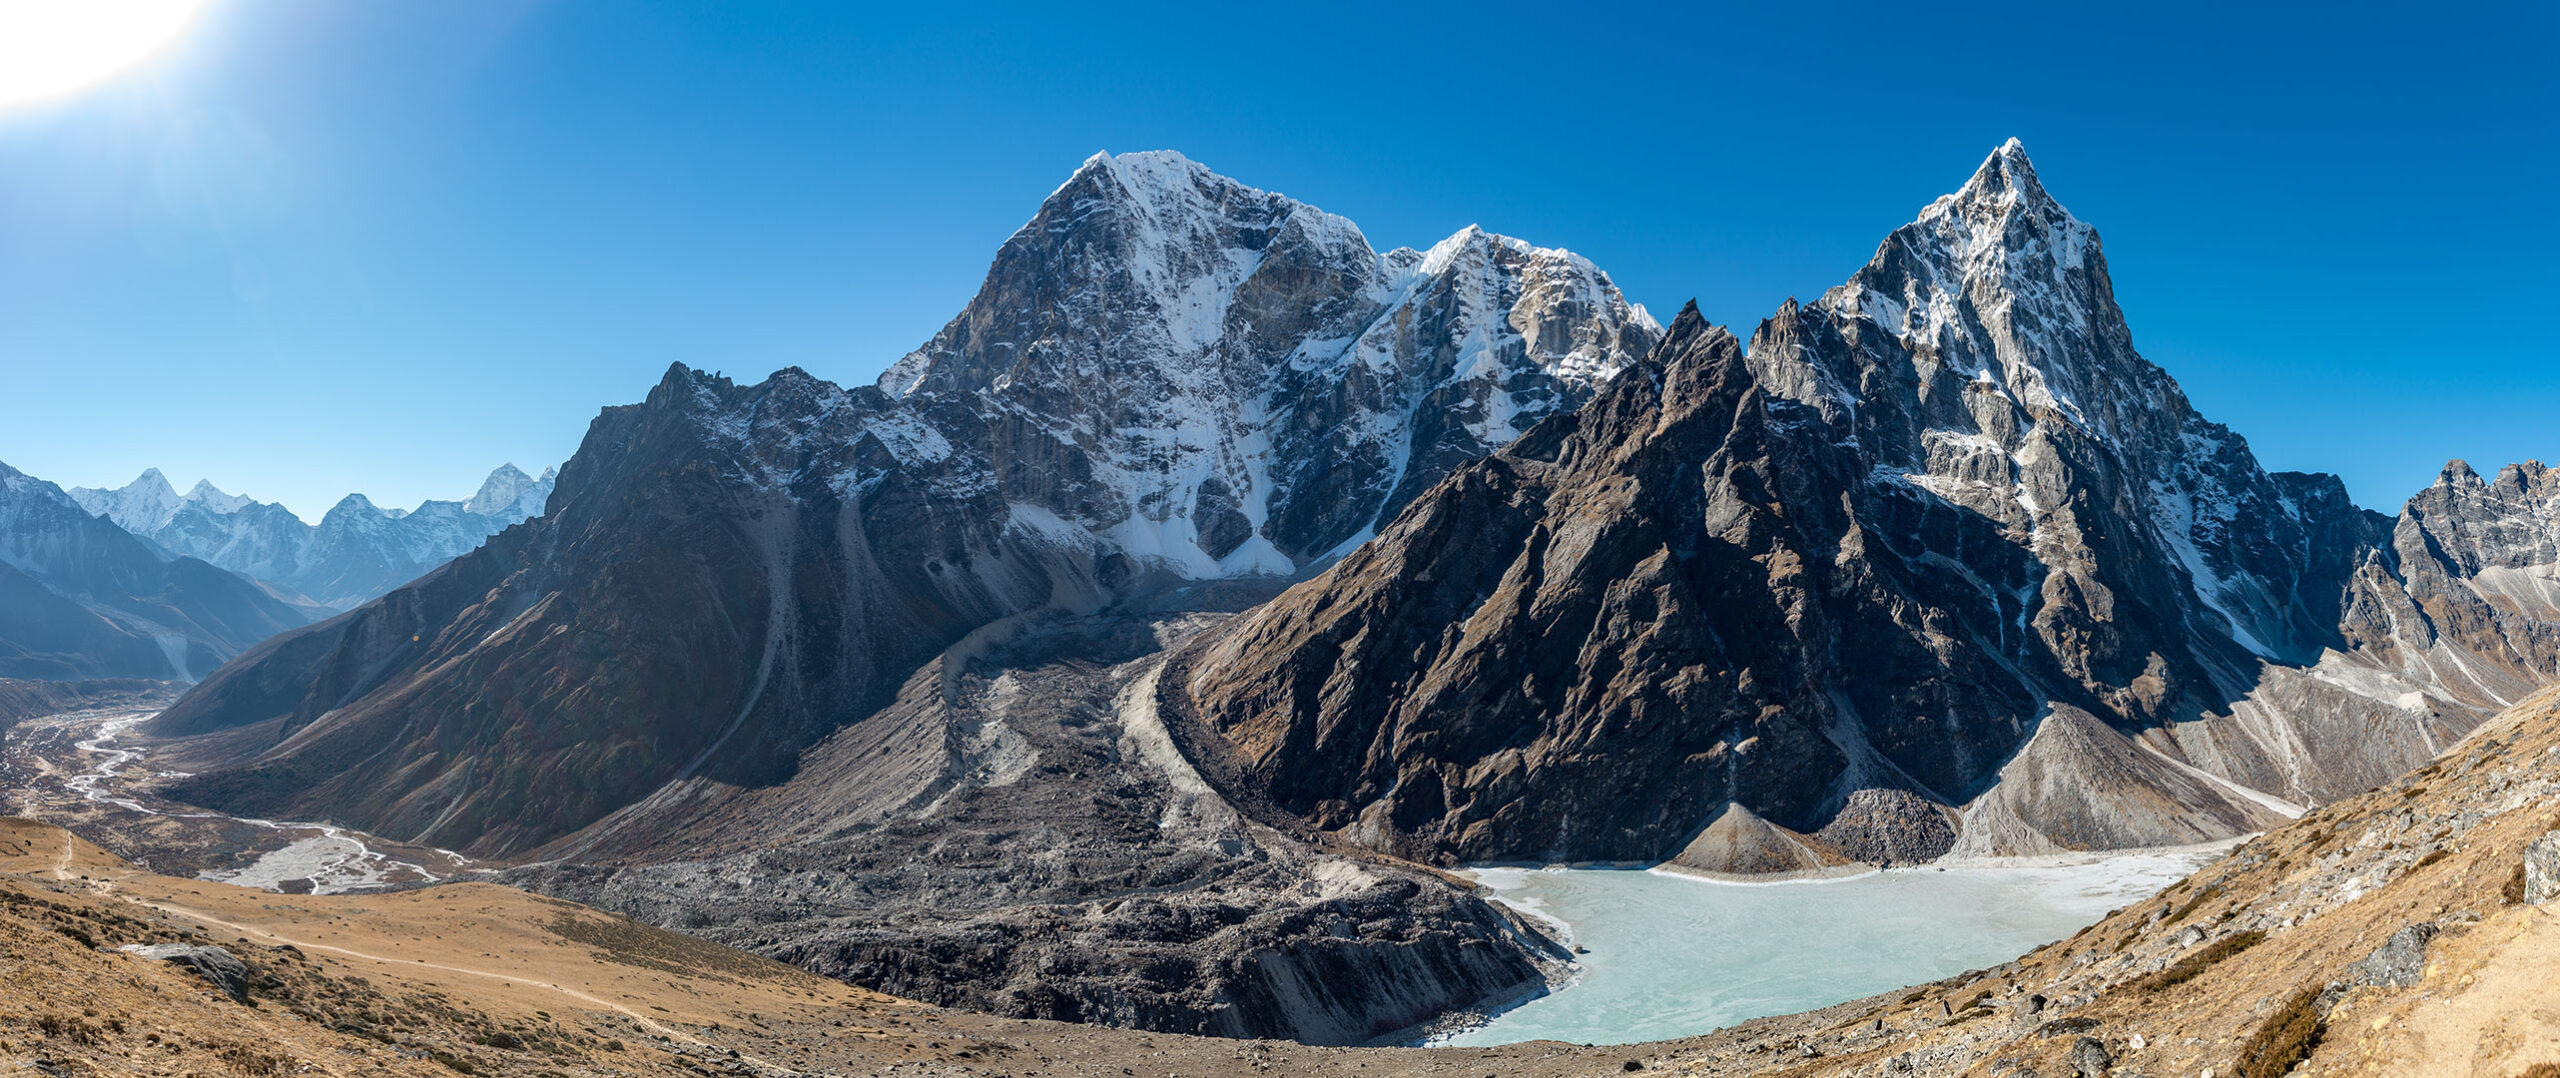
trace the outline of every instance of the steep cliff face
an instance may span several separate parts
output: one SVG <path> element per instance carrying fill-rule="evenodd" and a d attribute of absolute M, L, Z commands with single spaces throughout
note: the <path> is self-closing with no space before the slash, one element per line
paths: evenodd
<path fill-rule="evenodd" d="M 2409 500 L 2395 524 L 2357 553 L 2352 573 L 2340 587 L 2342 644 L 2304 665 L 2266 664 L 2256 685 L 2225 714 L 2207 714 L 2146 731 L 2145 738 L 2185 759 L 2296 804 L 2328 803 L 2390 780 L 2458 738 L 2475 723 L 2560 678 L 2560 489 L 2547 468 L 2536 460 L 2506 467 L 2490 482 L 2455 460 L 2430 487 Z"/>
<path fill-rule="evenodd" d="M 158 552 L 105 519 L 86 512 L 57 486 L 0 464 L 0 677 L 43 679 L 137 678 L 191 682 L 261 640 L 306 622 L 302 614 L 249 581 L 204 562 Z"/>
<path fill-rule="evenodd" d="M 755 786 L 788 777 L 801 750 L 886 704 L 911 670 L 982 625 L 1037 609 L 1085 611 L 1223 577 L 1280 582 L 1341 546 L 1455 462 L 1580 399 L 1653 339 L 1653 325 L 1582 259 L 1469 230 L 1429 252 L 1373 252 L 1349 221 L 1217 176 L 1171 153 L 1089 160 L 1005 246 L 970 309 L 876 386 L 846 390 L 791 369 L 749 386 L 677 366 L 641 405 L 607 410 L 561 475 L 548 512 L 407 587 L 239 662 L 156 721 L 166 735 L 270 723 L 251 757 L 203 760 L 182 794 L 233 809 L 317 815 L 480 854 L 519 853 L 563 840 L 669 783 L 704 778 Z"/>
<path fill-rule="evenodd" d="M 2477 706 L 2507 707 L 2560 677 L 2560 476 L 2537 460 L 2507 466 L 2486 482 L 2461 461 L 2448 464 L 2437 482 L 2410 500 L 2390 536 L 2388 557 L 2377 556 L 2351 587 L 2345 631 L 2357 650 L 2444 696 Z"/>
<path fill-rule="evenodd" d="M 1093 568 L 1032 532 L 1010 528 L 999 498 L 946 482 L 947 446 L 894 411 L 875 389 L 848 393 L 793 370 L 751 387 L 677 368 L 639 405 L 607 410 L 561 476 L 552 514 L 516 527 L 414 584 L 237 663 L 154 721 L 170 735 L 278 720 L 261 756 L 190 781 L 180 795 L 236 809 L 317 812 L 375 830 L 483 853 L 528 849 L 576 830 L 670 781 L 700 775 L 751 785 L 779 778 L 800 748 L 883 703 L 906 673 L 973 627 L 1009 613 L 1093 594 Z"/>
<path fill-rule="evenodd" d="M 2134 352 L 2094 232 L 2050 198 L 2014 141 L 1887 241 L 1849 283 L 1762 322 L 1748 350 L 1688 311 L 1656 353 L 1593 402 L 1424 494 L 1371 546 L 1227 628 L 1189 664 L 1205 754 L 1226 757 L 1241 788 L 1358 841 L 1423 857 L 1686 860 L 1705 868 L 1806 867 L 1827 858 L 1888 859 L 2190 841 L 2240 833 L 2420 763 L 2509 688 L 2448 688 L 2436 670 L 2485 647 L 2498 671 L 2531 669 L 2549 623 L 2540 567 L 2553 532 L 2528 474 L 2423 495 L 2399 525 L 2354 507 L 2331 477 L 2265 473 L 2238 436 L 2196 414 L 2169 376 Z M 2372 641 L 2377 614 L 2422 593 L 2464 651 L 2428 634 L 2400 646 L 2447 656 L 2404 678 L 2376 678 Z M 2455 513 L 2465 553 L 2433 553 L 2429 529 Z"/>

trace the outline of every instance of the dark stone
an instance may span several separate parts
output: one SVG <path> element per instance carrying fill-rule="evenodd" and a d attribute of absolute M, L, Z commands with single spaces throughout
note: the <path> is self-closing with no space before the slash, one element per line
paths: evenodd
<path fill-rule="evenodd" d="M 2419 984 L 2423 976 L 2428 946 L 2438 931 L 2437 926 L 2429 921 L 2410 925 L 2394 933 L 2386 943 L 2350 967 L 2350 971 L 2361 983 L 2382 987 L 2411 987 Z"/>
<path fill-rule="evenodd" d="M 2089 1033 L 2099 1028 L 2101 1023 L 2096 1019 L 2083 1016 L 2075 1016 L 2050 1020 L 2038 1027 L 2037 1036 L 2041 1038 L 2048 1038 Z"/>
<path fill-rule="evenodd" d="M 2095 1037 L 2082 1036 L 2074 1044 L 2070 1053 L 2070 1059 L 2080 1078 L 2104 1078 L 2112 1065 L 2113 1060 L 2104 1043 Z"/>

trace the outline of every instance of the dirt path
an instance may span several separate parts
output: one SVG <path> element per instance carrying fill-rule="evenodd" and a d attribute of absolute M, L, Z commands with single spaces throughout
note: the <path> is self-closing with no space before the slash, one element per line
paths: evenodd
<path fill-rule="evenodd" d="M 56 880 L 68 880 L 70 876 L 68 869 L 75 852 L 75 838 L 69 831 L 65 830 L 63 834 L 63 851 L 51 870 Z"/>

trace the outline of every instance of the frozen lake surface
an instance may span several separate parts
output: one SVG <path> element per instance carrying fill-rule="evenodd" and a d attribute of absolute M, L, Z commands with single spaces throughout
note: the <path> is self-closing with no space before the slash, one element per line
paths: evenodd
<path fill-rule="evenodd" d="M 2166 887 L 2229 847 L 2209 847 L 1898 869 L 1839 879 L 1757 883 L 1719 882 L 1657 870 L 1478 868 L 1469 873 L 1507 904 L 1559 926 L 1584 953 L 1578 981 L 1436 1043 L 1477 1046 L 1541 1039 L 1595 1044 L 1632 1043 L 1700 1034 L 1758 1017 L 1808 1010 L 2008 961 Z"/>

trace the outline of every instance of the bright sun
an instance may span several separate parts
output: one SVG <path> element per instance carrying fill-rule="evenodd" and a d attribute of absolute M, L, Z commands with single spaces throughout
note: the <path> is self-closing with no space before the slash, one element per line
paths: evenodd
<path fill-rule="evenodd" d="M 0 107 L 65 93 L 104 78 L 140 59 L 179 33 L 202 5 L 203 0 L 0 0 Z"/>

